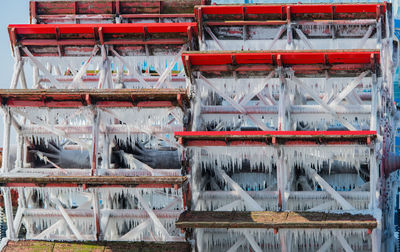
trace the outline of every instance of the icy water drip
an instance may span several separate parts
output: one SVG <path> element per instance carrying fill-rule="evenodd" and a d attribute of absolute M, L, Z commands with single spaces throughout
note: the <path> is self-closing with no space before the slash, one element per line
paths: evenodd
<path fill-rule="evenodd" d="M 226 251 L 236 243 L 243 241 L 236 251 L 247 251 L 253 249 L 251 244 L 248 240 L 246 236 L 251 236 L 260 248 L 264 251 L 281 251 L 281 237 L 285 237 L 285 243 L 286 247 L 290 247 L 291 251 L 299 252 L 316 251 L 325 243 L 331 240 L 334 242 L 328 247 L 334 251 L 338 251 L 342 249 L 341 244 L 336 240 L 337 235 L 342 235 L 354 251 L 368 251 L 372 248 L 370 235 L 367 230 L 332 230 L 310 229 L 279 229 L 278 234 L 274 234 L 274 230 L 256 229 L 196 229 L 195 234 L 198 240 L 197 247 L 202 251 Z"/>
<path fill-rule="evenodd" d="M 275 165 L 279 157 L 275 147 L 240 147 L 209 146 L 205 147 L 190 147 L 193 154 L 192 158 L 200 161 L 202 165 L 201 168 L 204 169 L 208 167 L 217 167 L 222 168 L 227 171 L 241 171 L 244 161 L 249 162 L 250 169 L 256 171 L 262 171 L 271 172 L 274 163 Z M 308 146 L 294 147 L 284 147 L 284 157 L 291 168 L 300 167 L 305 167 L 315 169 L 318 171 L 327 164 L 330 172 L 331 166 L 334 161 L 345 167 L 354 167 L 355 171 L 359 170 L 360 164 L 368 163 L 370 155 L 369 148 L 361 145 L 353 145 L 351 146 L 322 146 L 318 148 Z"/>

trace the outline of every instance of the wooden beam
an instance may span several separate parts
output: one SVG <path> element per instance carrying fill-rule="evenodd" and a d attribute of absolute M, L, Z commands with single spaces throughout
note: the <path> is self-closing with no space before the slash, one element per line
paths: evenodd
<path fill-rule="evenodd" d="M 291 229 L 291 228 L 306 229 L 373 229 L 377 227 L 377 221 L 373 216 L 368 215 L 341 213 L 305 212 L 274 212 L 270 211 L 256 212 L 227 212 L 197 211 L 187 211 L 182 213 L 175 225 L 179 228 L 252 228 L 275 229 L 284 228 Z"/>
<path fill-rule="evenodd" d="M 127 186 L 148 185 L 152 184 L 159 185 L 168 185 L 172 186 L 176 185 L 180 186 L 187 180 L 187 176 L 139 176 L 135 177 L 117 176 L 81 176 L 77 177 L 67 176 L 59 176 L 37 177 L 6 177 L 0 177 L 0 186 L 27 187 L 45 186 L 58 187 L 64 187 L 69 185 L 70 187 L 82 185 L 84 184 L 88 186 L 110 186 L 114 185 Z"/>
<path fill-rule="evenodd" d="M 86 250 L 89 248 L 94 251 L 178 251 L 187 252 L 191 251 L 191 246 L 189 242 L 142 242 L 144 241 L 136 242 L 120 242 L 122 241 L 115 242 L 109 241 L 105 242 L 101 242 L 85 241 L 84 243 L 80 242 L 72 242 L 50 241 L 42 241 L 22 240 L 17 241 L 9 241 L 3 251 L 21 251 L 26 250 L 30 248 L 43 248 L 42 251 L 57 251 L 66 249 L 72 251 L 77 251 Z"/>

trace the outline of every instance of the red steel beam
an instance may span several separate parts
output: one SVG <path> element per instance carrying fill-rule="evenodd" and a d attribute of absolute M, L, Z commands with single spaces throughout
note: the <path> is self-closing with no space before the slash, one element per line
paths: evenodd
<path fill-rule="evenodd" d="M 376 131 L 200 131 L 194 132 L 187 131 L 183 132 L 175 132 L 175 138 L 177 138 L 182 145 L 187 146 L 261 146 L 278 144 L 293 145 L 328 144 L 332 145 L 349 144 L 370 144 L 372 140 L 376 138 Z"/>
<path fill-rule="evenodd" d="M 280 66 L 288 67 L 292 67 L 295 72 L 302 72 L 309 73 L 322 71 L 324 70 L 348 72 L 361 71 L 367 69 L 375 70 L 380 62 L 380 52 L 373 50 L 326 50 L 322 51 L 266 51 L 252 52 L 232 51 L 220 52 L 222 51 L 199 52 L 183 52 L 182 59 L 185 64 L 185 68 L 196 71 L 209 72 L 236 71 L 240 72 L 255 71 L 270 71 Z"/>
<path fill-rule="evenodd" d="M 101 45 L 105 44 L 118 46 L 125 50 L 129 47 L 129 50 L 134 51 L 139 49 L 145 45 L 161 45 L 165 47 L 180 46 L 191 41 L 191 37 L 195 36 L 197 31 L 197 27 L 196 23 L 126 23 L 122 24 L 12 24 L 8 26 L 8 30 L 11 44 L 14 47 L 19 45 L 28 47 L 34 56 L 63 56 L 58 54 L 56 50 L 44 50 L 43 47 L 53 47 L 57 48 L 61 46 L 65 47 L 67 46 L 80 49 L 72 49 L 73 52 L 80 51 L 85 51 L 90 52 L 96 44 Z M 26 56 L 24 52 L 20 50 L 22 56 Z"/>
<path fill-rule="evenodd" d="M 184 89 L 169 89 L 153 90 L 149 89 L 139 90 L 126 89 L 124 90 L 103 90 L 99 91 L 93 90 L 82 90 L 78 91 L 64 90 L 5 90 L 0 90 L 0 98 L 3 105 L 14 107 L 39 107 L 62 108 L 75 108 L 90 105 L 95 105 L 99 107 L 162 107 L 185 106 L 188 102 L 188 98 Z"/>

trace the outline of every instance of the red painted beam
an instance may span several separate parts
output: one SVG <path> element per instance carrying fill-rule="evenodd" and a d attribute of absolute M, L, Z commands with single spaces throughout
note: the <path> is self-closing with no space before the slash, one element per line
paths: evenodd
<path fill-rule="evenodd" d="M 142 44 L 151 44 L 154 39 L 156 44 L 184 44 L 188 39 L 188 28 L 195 34 L 197 30 L 197 23 L 125 23 L 123 24 L 10 24 L 8 28 L 11 44 L 14 46 L 20 43 L 24 45 L 29 45 L 33 46 L 38 45 L 47 46 L 51 45 L 55 46 L 62 45 L 75 45 L 77 46 L 99 44 L 103 43 L 110 44 Z M 96 41 L 100 36 L 105 40 Z M 156 38 L 152 39 L 152 34 L 157 34 Z"/>
<path fill-rule="evenodd" d="M 94 29 L 102 28 L 104 34 L 124 33 L 139 33 L 144 34 L 147 28 L 147 33 L 186 33 L 189 26 L 190 27 L 196 28 L 196 23 L 125 23 L 123 24 L 10 24 L 8 27 L 9 30 L 14 28 L 17 35 L 21 35 L 28 34 L 32 35 L 41 34 L 55 34 L 57 28 L 60 35 L 71 34 L 93 34 Z"/>
<path fill-rule="evenodd" d="M 292 67 L 295 72 L 306 73 L 320 72 L 324 70 L 329 70 L 333 72 L 351 72 L 364 71 L 367 69 L 375 70 L 380 61 L 380 52 L 372 50 L 361 50 L 357 51 L 353 50 L 327 50 L 323 51 L 268 51 L 252 52 L 232 51 L 222 52 L 218 51 L 202 52 L 185 52 L 181 55 L 187 69 L 204 72 L 215 72 L 234 71 L 241 72 L 270 71 L 279 66 Z"/>
<path fill-rule="evenodd" d="M 324 51 L 271 51 L 249 52 L 229 51 L 231 52 L 216 52 L 218 51 L 200 53 L 194 52 L 184 52 L 182 55 L 182 59 L 188 56 L 189 61 L 192 66 L 207 66 L 230 65 L 255 65 L 259 64 L 270 65 L 278 65 L 277 60 L 279 56 L 283 65 L 304 65 L 337 64 L 371 64 L 371 55 L 379 64 L 380 56 L 380 52 L 371 50 L 362 50 L 358 51 L 350 50 L 346 51 L 340 50 L 326 50 Z"/>

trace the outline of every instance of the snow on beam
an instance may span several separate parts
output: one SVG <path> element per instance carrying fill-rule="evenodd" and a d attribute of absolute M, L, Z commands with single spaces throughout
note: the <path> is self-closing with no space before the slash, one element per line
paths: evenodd
<path fill-rule="evenodd" d="M 120 135 L 137 134 L 144 134 L 143 130 L 135 128 L 135 127 L 128 124 L 115 124 L 104 126 L 104 129 L 100 128 L 99 131 L 100 134 Z M 63 131 L 69 136 L 88 134 L 92 134 L 92 126 L 60 125 L 54 125 L 53 128 L 59 131 Z M 38 135 L 36 136 L 45 135 L 49 135 L 53 134 L 53 132 L 39 125 L 32 124 L 30 125 L 25 125 L 21 127 L 21 132 L 22 136 L 27 136 Z M 153 126 L 148 128 L 149 132 L 150 132 L 154 135 L 162 134 L 166 134 L 183 129 L 181 126 L 174 125 L 170 125 L 167 127 Z"/>
<path fill-rule="evenodd" d="M 110 218 L 123 219 L 146 219 L 150 217 L 145 210 L 131 209 L 99 209 L 99 214 L 102 216 L 108 215 Z M 30 208 L 24 210 L 24 216 L 41 218 L 48 217 L 61 217 L 61 213 L 55 209 L 41 209 L 43 208 L 35 209 Z M 78 209 L 65 209 L 66 213 L 72 218 L 93 218 L 94 214 L 93 209 Z M 154 214 L 161 219 L 174 219 L 178 218 L 182 211 L 180 210 L 153 210 Z"/>
<path fill-rule="evenodd" d="M 373 229 L 377 227 L 377 222 L 373 216 L 369 215 L 339 213 L 307 212 L 272 212 L 268 211 L 260 212 L 221 212 L 199 211 L 187 211 L 182 213 L 175 225 L 177 228 L 252 228 L 275 229 L 285 228 L 288 229 L 311 229 L 315 228 L 322 229 Z"/>
<path fill-rule="evenodd" d="M 188 131 L 184 132 L 175 132 L 175 136 L 183 146 L 230 146 L 265 145 L 281 144 L 292 145 L 317 144 L 370 144 L 371 141 L 376 138 L 376 131 L 217 131 L 195 131 L 191 132 Z"/>
<path fill-rule="evenodd" d="M 187 95 L 185 89 L 164 89 L 156 90 L 146 89 L 140 90 L 134 89 L 112 90 L 52 90 L 29 90 L 25 89 L 15 90 L 6 89 L 0 91 L 0 97 L 2 104 L 12 107 L 38 107 L 61 108 L 78 108 L 83 106 L 94 105 L 98 107 L 138 107 L 149 108 L 164 107 L 183 106 L 188 103 Z"/>
<path fill-rule="evenodd" d="M 327 71 L 330 76 L 353 76 L 369 70 L 379 69 L 380 61 L 380 52 L 375 50 L 317 50 L 313 51 L 259 51 L 255 52 L 239 51 L 230 51 L 184 52 L 182 58 L 187 73 L 195 71 L 203 72 L 209 74 L 218 73 L 217 77 L 223 74 L 231 74 L 233 71 L 242 74 L 246 72 L 270 72 L 281 66 L 286 67 L 291 67 L 294 72 L 299 76 L 309 76 L 314 77 L 317 75 L 326 76 Z"/>
<path fill-rule="evenodd" d="M 63 176 L 51 177 L 8 177 L 2 176 L 0 179 L 0 186 L 5 187 L 78 187 L 82 186 L 89 187 L 135 187 L 158 188 L 180 187 L 188 179 L 184 176 L 148 176 L 130 177 L 118 176 L 120 177 L 112 176 L 87 176 L 77 177 Z"/>

